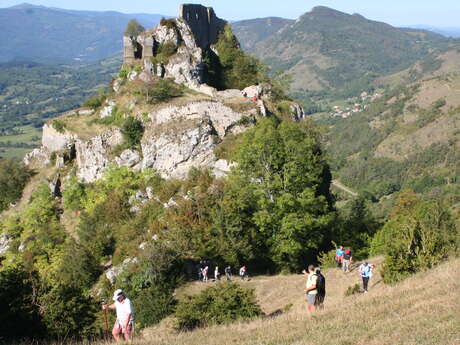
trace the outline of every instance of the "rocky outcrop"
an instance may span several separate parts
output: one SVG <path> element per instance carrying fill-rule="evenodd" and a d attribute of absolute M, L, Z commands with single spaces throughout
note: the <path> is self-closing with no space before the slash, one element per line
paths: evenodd
<path fill-rule="evenodd" d="M 6 233 L 2 233 L 4 234 L 0 234 L 0 256 L 1 256 L 7 253 L 7 252 L 10 248 L 11 241 L 10 236 Z"/>
<path fill-rule="evenodd" d="M 93 182 L 101 177 L 105 169 L 109 166 L 110 162 L 109 156 L 114 147 L 121 144 L 123 142 L 123 138 L 120 129 L 114 129 L 102 133 L 86 141 L 78 139 L 75 142 L 77 168 L 77 176 L 85 182 Z"/>
<path fill-rule="evenodd" d="M 215 160 L 213 150 L 216 145 L 216 132 L 209 120 L 197 118 L 188 120 L 174 121 L 167 126 L 163 126 L 161 131 L 154 131 L 151 133 L 147 133 L 142 142 L 142 150 L 143 156 L 142 169 L 152 168 L 158 171 L 162 177 L 169 178 L 185 178 L 192 167 L 196 168 L 210 166 Z"/>
<path fill-rule="evenodd" d="M 54 152 L 62 150 L 69 148 L 74 140 L 76 136 L 66 130 L 61 131 L 57 131 L 53 126 L 49 124 L 45 124 L 43 127 L 42 146 L 50 152 Z"/>
<path fill-rule="evenodd" d="M 204 52 L 218 41 L 218 37 L 226 25 L 226 21 L 218 18 L 212 9 L 200 5 L 186 4 L 180 7 L 178 18 L 165 20 L 156 27 L 143 33 L 137 37 L 124 37 L 124 64 L 130 64 L 138 60 L 143 62 L 144 70 L 156 76 L 173 78 L 178 83 L 187 85 L 188 87 L 207 94 L 212 95 L 216 90 L 210 87 L 200 88 L 205 82 L 204 74 L 206 66 L 203 60 Z M 175 51 L 165 63 L 163 55 L 162 61 L 155 60 L 164 45 L 172 46 Z M 136 76 L 130 74 L 128 79 L 133 80 Z"/>

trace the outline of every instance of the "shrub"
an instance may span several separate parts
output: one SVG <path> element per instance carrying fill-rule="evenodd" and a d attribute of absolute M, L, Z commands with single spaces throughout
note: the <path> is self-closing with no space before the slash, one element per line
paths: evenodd
<path fill-rule="evenodd" d="M 318 257 L 318 262 L 319 260 L 322 269 L 333 268 L 337 266 L 337 263 L 335 259 L 336 255 L 336 254 L 335 250 L 331 250 L 327 252 L 322 252 Z"/>
<path fill-rule="evenodd" d="M 140 34 L 145 31 L 145 28 L 141 25 L 139 23 L 136 19 L 131 19 L 128 23 L 126 28 L 125 31 L 125 36 L 133 37 L 137 37 Z"/>
<path fill-rule="evenodd" d="M 18 161 L 11 159 L 0 159 L 0 211 L 1 211 L 9 207 L 9 204 L 17 200 L 21 197 L 23 190 L 28 180 L 32 176 L 32 172 L 21 163 Z"/>
<path fill-rule="evenodd" d="M 253 318 L 262 314 L 260 306 L 256 302 L 254 290 L 244 288 L 235 283 L 227 282 L 208 288 L 199 294 L 194 296 L 188 296 L 185 300 L 180 302 L 176 310 L 177 326 L 178 330 L 189 330 L 214 324 L 222 324 L 227 323 L 241 319 Z"/>
<path fill-rule="evenodd" d="M 92 109 L 95 110 L 102 106 L 107 97 L 105 94 L 99 94 L 93 96 L 86 101 L 85 101 L 83 105 Z"/>
<path fill-rule="evenodd" d="M 183 92 L 181 87 L 175 83 L 170 79 L 160 79 L 150 85 L 147 85 L 148 89 L 146 90 L 146 94 L 147 102 L 151 104 L 161 103 L 169 101 L 173 98 L 182 96 Z"/>
<path fill-rule="evenodd" d="M 141 329 L 150 326 L 151 326 L 159 322 L 173 312 L 173 308 L 175 304 L 175 300 L 173 296 L 173 289 L 172 289 L 166 285 L 156 284 L 142 290 L 138 297 L 134 300 L 134 304 L 136 307 L 136 313 L 137 323 Z"/>
<path fill-rule="evenodd" d="M 124 122 L 121 130 L 124 138 L 125 144 L 128 148 L 134 148 L 139 145 L 144 132 L 144 128 L 141 121 L 140 121 L 130 116 L 129 115 Z"/>
<path fill-rule="evenodd" d="M 361 288 L 359 284 L 357 282 L 355 285 L 349 286 L 345 292 L 345 296 L 347 297 L 358 293 L 361 291 Z"/>
<path fill-rule="evenodd" d="M 373 247 L 373 252 L 382 251 L 386 254 L 382 275 L 385 283 L 395 283 L 416 272 L 431 268 L 448 257 L 450 252 L 459 247 L 457 230 L 451 215 L 447 209 L 437 201 L 422 202 L 406 191 L 401 196 L 394 208 L 390 219 L 374 238 Z"/>
<path fill-rule="evenodd" d="M 124 80 L 126 80 L 129 74 L 129 70 L 125 68 L 123 68 L 119 71 L 118 76 L 118 77 Z"/>
<path fill-rule="evenodd" d="M 51 122 L 52 126 L 56 131 L 60 133 L 64 133 L 65 129 L 65 125 L 63 121 L 56 119 Z"/>

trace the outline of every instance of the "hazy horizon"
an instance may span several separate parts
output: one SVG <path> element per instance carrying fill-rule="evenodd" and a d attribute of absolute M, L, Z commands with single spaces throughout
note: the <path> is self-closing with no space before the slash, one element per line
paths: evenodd
<path fill-rule="evenodd" d="M 81 0 L 77 2 L 69 0 L 31 0 L 27 1 L 15 0 L 2 0 L 0 6 L 4 8 L 19 5 L 26 2 L 33 5 L 75 10 L 100 11 L 115 11 L 125 13 L 161 14 L 167 16 L 175 16 L 180 3 L 199 3 L 214 8 L 218 16 L 230 20 L 241 20 L 275 16 L 286 18 L 295 19 L 316 6 L 326 6 L 349 14 L 358 13 L 371 20 L 380 21 L 396 26 L 430 26 L 438 28 L 456 28 L 460 27 L 458 20 L 460 13 L 460 2 L 451 0 L 440 0 L 436 2 L 423 0 L 419 1 L 410 0 L 402 1 L 389 0 L 381 3 L 372 3 L 360 0 L 350 0 L 345 3 L 334 1 L 317 1 L 285 0 L 282 6 L 273 2 L 269 3 L 258 0 L 254 0 L 250 3 L 242 0 L 235 0 L 230 3 L 216 0 L 206 1 L 181 1 L 155 2 L 144 0 L 127 2 L 119 0 L 100 0 L 96 2 L 91 0 Z"/>

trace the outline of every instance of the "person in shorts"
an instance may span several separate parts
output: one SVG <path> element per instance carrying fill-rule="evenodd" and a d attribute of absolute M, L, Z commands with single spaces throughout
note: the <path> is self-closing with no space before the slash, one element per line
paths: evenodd
<path fill-rule="evenodd" d="M 132 334 L 133 322 L 133 311 L 131 301 L 126 297 L 121 289 L 117 289 L 114 293 L 113 299 L 114 303 L 110 305 L 103 305 L 102 309 L 107 309 L 116 310 L 116 315 L 117 317 L 113 327 L 112 334 L 116 342 L 122 341 L 122 337 L 128 342 L 131 338 Z"/>
<path fill-rule="evenodd" d="M 306 287 L 305 291 L 307 299 L 307 308 L 310 312 L 311 311 L 315 310 L 315 306 L 317 291 L 316 284 L 317 280 L 317 276 L 315 272 L 315 268 L 313 265 L 309 265 L 307 271 L 304 270 L 303 273 L 307 276 Z"/>

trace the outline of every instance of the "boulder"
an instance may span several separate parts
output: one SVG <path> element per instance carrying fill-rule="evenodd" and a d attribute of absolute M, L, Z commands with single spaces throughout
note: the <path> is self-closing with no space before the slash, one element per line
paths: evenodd
<path fill-rule="evenodd" d="M 140 155 L 137 151 L 129 149 L 125 149 L 120 155 L 120 156 L 115 158 L 115 161 L 119 167 L 120 166 L 133 167 L 141 161 L 141 159 Z"/>
<path fill-rule="evenodd" d="M 10 237 L 7 233 L 4 233 L 0 234 L 0 256 L 2 256 L 7 253 L 7 252 L 10 248 L 11 241 Z"/>

